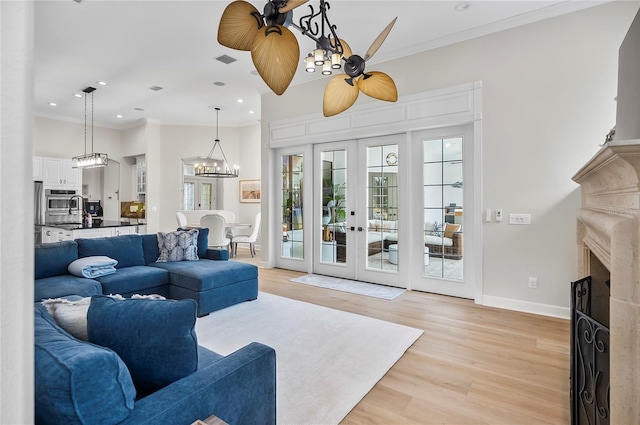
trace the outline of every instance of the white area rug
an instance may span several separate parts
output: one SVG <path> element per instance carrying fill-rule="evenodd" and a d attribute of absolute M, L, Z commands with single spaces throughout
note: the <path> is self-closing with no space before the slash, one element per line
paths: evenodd
<path fill-rule="evenodd" d="M 409 327 L 260 292 L 257 300 L 236 305 L 197 319 L 196 328 L 199 344 L 223 355 L 227 355 L 251 342 L 256 341 L 273 347 L 276 351 L 277 375 L 277 421 L 278 425 L 338 424 L 386 373 L 424 331 Z"/>
<path fill-rule="evenodd" d="M 387 286 L 357 281 L 315 274 L 310 274 L 291 279 L 291 281 L 304 284 L 347 292 L 352 293 L 391 300 L 402 294 L 405 290 L 401 288 Z"/>

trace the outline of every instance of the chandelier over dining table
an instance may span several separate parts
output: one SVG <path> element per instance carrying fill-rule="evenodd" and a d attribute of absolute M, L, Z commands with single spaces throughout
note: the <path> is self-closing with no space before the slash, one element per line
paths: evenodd
<path fill-rule="evenodd" d="M 293 10 L 310 0 L 268 0 L 261 14 L 252 4 L 242 0 L 236 0 L 229 4 L 223 13 L 218 30 L 218 42 L 229 48 L 251 52 L 253 62 L 259 74 L 272 91 L 278 95 L 283 94 L 293 79 L 300 59 L 300 51 L 296 37 L 288 28 L 294 28 L 315 42 L 315 48 L 304 57 L 306 72 L 315 72 L 318 66 L 323 75 L 330 75 L 343 67 L 344 72 L 333 77 L 325 89 L 323 100 L 323 112 L 326 117 L 338 114 L 354 105 L 360 91 L 376 99 L 393 102 L 397 101 L 398 95 L 394 81 L 387 74 L 377 71 L 365 72 L 366 62 L 371 59 L 386 39 L 395 23 L 396 17 L 383 30 L 373 42 L 363 57 L 354 53 L 346 41 L 337 35 L 337 27 L 330 22 L 327 12 L 331 6 L 326 0 L 320 0 L 318 6 L 308 5 L 308 13 L 300 18 L 297 24 L 293 22 Z"/>
<path fill-rule="evenodd" d="M 220 107 L 212 107 L 216 112 L 216 137 L 213 145 L 209 153 L 203 163 L 195 165 L 195 176 L 199 177 L 218 178 L 235 178 L 239 177 L 239 166 L 235 165 L 231 166 L 228 161 L 220 143 L 219 136 L 219 127 L 218 123 L 219 117 Z M 215 155 L 216 148 L 220 149 L 221 158 L 216 158 Z"/>

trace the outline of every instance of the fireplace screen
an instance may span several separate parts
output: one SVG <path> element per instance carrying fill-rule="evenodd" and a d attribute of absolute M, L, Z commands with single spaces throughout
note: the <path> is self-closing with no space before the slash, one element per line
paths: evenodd
<path fill-rule="evenodd" d="M 572 425 L 594 424 L 610 424 L 610 379 L 609 368 L 610 346 L 610 335 L 609 328 L 603 325 L 591 317 L 591 301 L 592 285 L 591 276 L 572 283 L 571 326 L 571 419 Z"/>

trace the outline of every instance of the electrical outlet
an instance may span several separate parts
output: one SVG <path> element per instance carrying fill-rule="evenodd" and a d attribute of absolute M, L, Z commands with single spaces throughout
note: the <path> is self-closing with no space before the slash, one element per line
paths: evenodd
<path fill-rule="evenodd" d="M 534 289 L 538 288 L 537 287 L 537 278 L 535 277 L 529 277 L 528 282 L 528 287 Z"/>
<path fill-rule="evenodd" d="M 501 222 L 503 217 L 503 213 L 502 209 L 496 209 L 495 214 L 495 218 L 496 222 Z"/>

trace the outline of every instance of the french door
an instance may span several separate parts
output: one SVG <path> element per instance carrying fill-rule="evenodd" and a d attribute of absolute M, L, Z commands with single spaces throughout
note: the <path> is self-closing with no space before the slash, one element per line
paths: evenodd
<path fill-rule="evenodd" d="M 313 242 L 313 269 L 316 273 L 406 288 L 407 263 L 399 262 L 400 244 L 402 227 L 399 223 L 402 216 L 400 189 L 404 178 L 401 159 L 404 152 L 403 134 L 381 137 L 323 144 L 314 146 L 314 188 L 319 189 L 314 192 Z"/>
<path fill-rule="evenodd" d="M 183 184 L 183 201 L 182 210 L 207 210 L 216 209 L 216 182 L 206 181 L 206 182 L 196 178 L 189 178 L 185 176 Z"/>
<path fill-rule="evenodd" d="M 412 289 L 467 298 L 475 298 L 477 273 L 480 251 L 477 246 L 478 234 L 481 225 L 479 217 L 480 194 L 474 183 L 480 180 L 477 174 L 479 162 L 477 157 L 479 151 L 473 142 L 473 129 L 471 125 L 416 132 L 410 135 L 411 154 L 415 167 L 412 180 L 416 182 L 411 188 L 414 236 L 412 243 Z"/>

